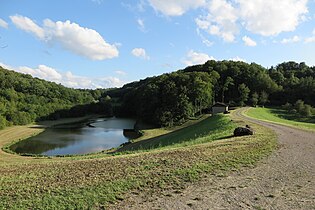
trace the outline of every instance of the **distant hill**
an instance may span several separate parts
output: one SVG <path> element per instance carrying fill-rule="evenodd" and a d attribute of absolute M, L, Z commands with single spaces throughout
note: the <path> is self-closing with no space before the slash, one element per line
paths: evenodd
<path fill-rule="evenodd" d="M 66 110 L 77 105 L 81 105 L 91 103 L 102 94 L 96 91 L 86 90 L 81 90 L 65 87 L 59 84 L 32 77 L 32 76 L 11 71 L 0 67 L 0 128 L 11 125 L 20 125 L 27 124 L 36 120 L 47 119 L 52 118 L 52 114 L 59 110 Z"/>
<path fill-rule="evenodd" d="M 207 109 L 216 101 L 224 102 L 233 106 L 254 105 L 258 104 L 263 105 L 282 105 L 288 102 L 293 104 L 300 99 L 311 105 L 315 106 L 315 67 L 309 67 L 304 63 L 286 62 L 267 69 L 255 63 L 248 64 L 244 62 L 224 61 L 218 61 L 210 60 L 204 64 L 191 66 L 175 72 L 145 79 L 140 81 L 127 84 L 121 88 L 108 91 L 107 94 L 116 100 L 121 105 L 116 108 L 116 114 L 124 116 L 131 116 L 164 126 L 178 124 L 194 116 Z"/>

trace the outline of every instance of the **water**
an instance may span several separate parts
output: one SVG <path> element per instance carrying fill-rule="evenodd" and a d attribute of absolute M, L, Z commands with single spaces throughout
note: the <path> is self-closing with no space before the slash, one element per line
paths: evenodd
<path fill-rule="evenodd" d="M 123 134 L 123 129 L 133 129 L 135 121 L 131 119 L 109 118 L 95 119 L 92 123 L 87 123 L 71 126 L 77 128 L 68 128 L 48 129 L 38 135 L 22 141 L 16 144 L 11 146 L 11 150 L 21 154 L 24 153 L 45 155 L 49 156 L 83 154 L 98 152 L 112 148 L 117 147 L 123 143 L 127 142 L 130 139 Z"/>

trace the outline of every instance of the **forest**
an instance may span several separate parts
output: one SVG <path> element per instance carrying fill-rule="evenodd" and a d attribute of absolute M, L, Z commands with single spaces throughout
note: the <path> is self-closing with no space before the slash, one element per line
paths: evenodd
<path fill-rule="evenodd" d="M 304 63 L 286 62 L 267 69 L 255 63 L 250 64 L 239 61 L 217 61 L 211 60 L 201 65 L 190 66 L 184 69 L 134 82 L 125 85 L 121 88 L 86 90 L 67 88 L 61 85 L 46 81 L 26 75 L 0 68 L 0 128 L 12 125 L 21 125 L 42 120 L 81 116 L 92 113 L 129 117 L 133 117 L 160 126 L 171 126 L 185 122 L 189 118 L 195 117 L 202 113 L 207 112 L 214 102 L 224 102 L 231 106 L 258 105 L 263 105 L 283 106 L 290 111 L 296 105 L 302 114 L 306 107 L 311 110 L 315 103 L 315 67 L 308 66 Z"/>
<path fill-rule="evenodd" d="M 305 63 L 287 62 L 282 63 L 274 67 L 267 69 L 255 63 L 248 64 L 244 62 L 226 61 L 217 61 L 211 60 L 202 65 L 189 66 L 185 69 L 155 77 L 147 78 L 138 82 L 134 82 L 126 85 L 121 88 L 111 90 L 106 92 L 109 96 L 118 101 L 120 105 L 115 109 L 116 115 L 131 116 L 162 126 L 171 126 L 175 124 L 180 124 L 188 119 L 208 110 L 214 102 L 224 102 L 231 106 L 258 105 L 269 105 L 278 106 L 282 105 L 293 106 L 300 106 L 299 110 L 304 109 L 305 102 L 306 108 L 315 105 L 315 67 L 309 67 Z M 301 109 L 300 102 L 303 102 L 303 107 Z"/>
<path fill-rule="evenodd" d="M 35 121 L 48 120 L 56 119 L 66 117 L 77 117 L 92 113 L 106 113 L 110 110 L 107 101 L 99 101 L 104 90 L 79 90 L 65 87 L 59 84 L 32 77 L 32 76 L 4 69 L 0 67 L 0 129 L 12 125 L 23 125 L 31 123 Z"/>

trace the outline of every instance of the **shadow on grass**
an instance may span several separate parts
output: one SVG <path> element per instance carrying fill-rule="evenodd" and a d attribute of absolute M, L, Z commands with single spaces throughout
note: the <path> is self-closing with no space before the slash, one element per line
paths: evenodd
<path fill-rule="evenodd" d="M 216 139 L 216 140 L 220 140 L 229 139 L 235 137 L 234 135 L 227 135 L 229 136 L 224 136 Z"/>
<path fill-rule="evenodd" d="M 299 122 L 308 123 L 315 123 L 315 116 L 309 117 L 300 116 L 299 114 L 291 113 L 290 113 L 286 110 L 284 110 L 280 108 L 276 108 L 272 107 L 274 108 L 270 108 L 271 113 L 283 119 Z"/>

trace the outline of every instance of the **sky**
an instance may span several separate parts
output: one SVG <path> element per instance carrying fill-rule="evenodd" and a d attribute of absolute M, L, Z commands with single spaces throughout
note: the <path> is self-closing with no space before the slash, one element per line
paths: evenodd
<path fill-rule="evenodd" d="M 217 60 L 227 60 L 244 61 L 248 63 L 255 62 L 267 68 L 286 61 L 304 62 L 311 66 L 315 66 L 315 0 L 160 0 L 17 0 L 0 0 L 0 66 L 36 77 L 62 84 L 68 87 L 93 89 L 100 88 L 119 87 L 126 83 L 182 69 L 189 65 L 200 64 L 212 59 Z"/>

